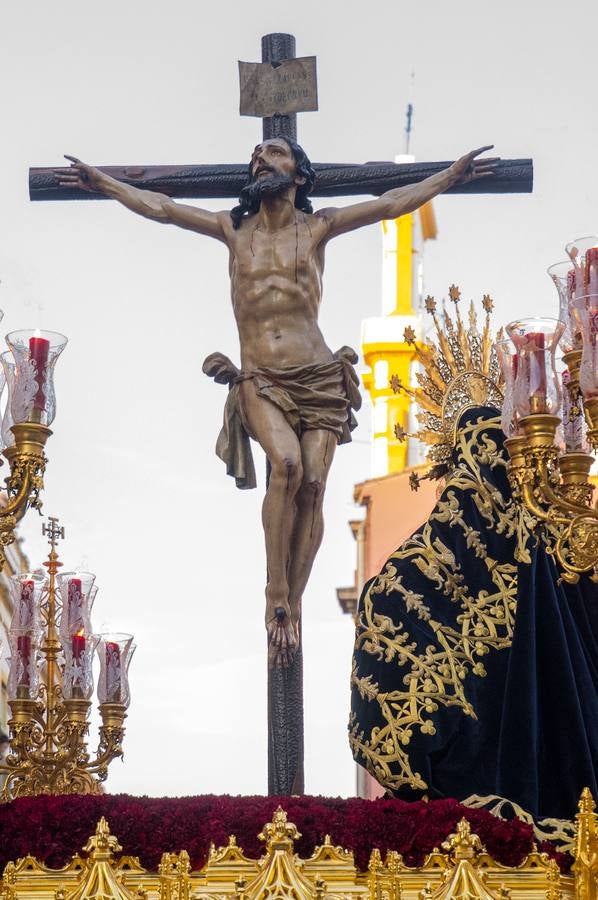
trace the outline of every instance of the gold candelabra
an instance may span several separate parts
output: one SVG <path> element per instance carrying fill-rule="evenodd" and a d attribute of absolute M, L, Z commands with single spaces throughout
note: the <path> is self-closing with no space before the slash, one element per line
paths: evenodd
<path fill-rule="evenodd" d="M 13 577 L 11 588 L 15 602 L 11 633 L 11 654 L 9 679 L 10 731 L 10 750 L 0 769 L 6 777 L 0 800 L 8 801 L 17 797 L 41 794 L 99 793 L 111 760 L 122 756 L 123 725 L 129 700 L 127 672 L 134 646 L 130 635 L 92 635 L 88 610 L 95 596 L 94 577 L 83 573 L 57 574 L 61 564 L 56 549 L 57 541 L 65 535 L 56 518 L 50 517 L 42 532 L 48 536 L 51 549 L 46 563 L 48 578 L 28 573 Z M 87 747 L 93 678 L 91 666 L 94 648 L 99 651 L 101 666 L 98 690 L 101 721 L 99 743 L 95 756 L 91 757 Z"/>
<path fill-rule="evenodd" d="M 575 584 L 583 573 L 598 581 L 598 508 L 592 504 L 593 489 L 590 474 L 598 447 L 598 238 L 584 238 L 567 245 L 570 261 L 550 266 L 549 272 L 560 293 L 559 320 L 530 319 L 512 323 L 506 327 L 513 344 L 499 348 L 499 357 L 507 385 L 506 402 L 503 411 L 503 427 L 508 436 L 506 446 L 510 457 L 509 475 L 515 494 L 542 527 L 548 548 L 557 559 L 563 580 Z M 559 380 L 556 369 L 555 352 L 559 344 L 564 351 L 562 360 L 567 368 Z"/>
<path fill-rule="evenodd" d="M 54 366 L 67 341 L 64 336 L 54 332 L 28 331 L 11 332 L 6 337 L 9 350 L 0 354 L 0 394 L 7 385 L 7 398 L 2 419 L 0 437 L 3 454 L 10 466 L 10 474 L 5 480 L 7 498 L 0 508 L 0 569 L 5 561 L 3 549 L 14 541 L 16 526 L 29 508 L 41 509 L 40 495 L 43 488 L 43 478 L 47 461 L 44 452 L 45 445 L 52 432 L 49 427 L 54 419 L 56 407 L 53 380 Z"/>

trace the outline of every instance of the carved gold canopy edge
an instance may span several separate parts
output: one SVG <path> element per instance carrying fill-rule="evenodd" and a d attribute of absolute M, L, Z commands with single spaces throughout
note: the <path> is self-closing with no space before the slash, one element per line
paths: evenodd
<path fill-rule="evenodd" d="M 399 853 L 389 850 L 384 858 L 379 849 L 372 849 L 367 872 L 357 870 L 352 852 L 334 844 L 330 836 L 305 860 L 296 855 L 294 845 L 301 834 L 280 806 L 258 836 L 265 843 L 265 852 L 260 859 L 249 859 L 232 835 L 225 847 L 210 846 L 207 863 L 200 871 L 192 872 L 188 852 L 164 853 L 157 872 L 146 871 L 136 857 L 120 855 L 122 848 L 103 817 L 82 852 L 61 869 L 51 869 L 31 855 L 5 865 L 0 892 L 1 900 L 47 900 L 200 900 L 223 900 L 227 898 L 305 900 L 327 897 L 342 900 L 358 897 L 374 900 L 458 900 L 463 897 L 496 900 L 503 898 L 575 898 L 579 900 L 598 900 L 598 819 L 592 794 L 585 788 L 578 805 L 572 874 L 562 874 L 555 860 L 535 849 L 516 867 L 503 866 L 489 854 L 465 818 L 437 849 L 433 850 L 419 867 L 408 867 Z"/>

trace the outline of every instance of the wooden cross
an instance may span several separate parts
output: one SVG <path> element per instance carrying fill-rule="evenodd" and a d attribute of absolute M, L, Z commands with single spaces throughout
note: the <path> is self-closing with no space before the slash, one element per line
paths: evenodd
<path fill-rule="evenodd" d="M 241 87 L 241 113 L 263 117 L 263 138 L 286 136 L 297 140 L 296 112 L 317 109 L 314 57 L 297 60 L 293 35 L 275 33 L 262 37 L 262 65 L 240 63 Z M 301 644 L 289 668 L 268 669 L 268 793 L 278 795 L 303 793 L 303 694 L 302 653 Z M 247 180 L 248 162 L 238 164 L 101 167 L 101 171 L 123 182 L 178 198 L 237 198 Z M 370 194 L 379 195 L 390 189 L 418 182 L 448 167 L 451 161 L 405 164 L 383 163 L 349 164 L 315 163 L 316 181 L 313 197 L 329 197 Z M 533 183 L 532 161 L 528 159 L 498 161 L 494 175 L 452 187 L 447 193 L 490 193 L 531 192 Z M 30 168 L 29 184 L 31 200 L 104 199 L 102 194 L 59 186 L 56 173 L 60 171 L 53 168 Z M 300 91 L 292 86 L 302 79 Z M 291 90 L 282 89 L 290 84 Z"/>
<path fill-rule="evenodd" d="M 145 165 L 98 167 L 105 173 L 128 184 L 166 194 L 174 198 L 200 199 L 215 198 L 237 198 L 247 179 L 248 162 L 233 164 L 153 166 Z M 379 195 L 390 189 L 418 182 L 448 167 L 451 161 L 402 164 L 383 162 L 356 164 L 314 163 L 316 182 L 312 197 L 333 197 L 370 194 Z M 446 193 L 512 193 L 531 192 L 533 188 L 533 167 L 531 159 L 499 160 L 494 175 L 450 188 Z M 30 199 L 34 200 L 105 199 L 102 194 L 59 186 L 56 175 L 60 170 L 53 168 L 31 168 L 29 174 Z M 295 59 L 295 39 L 292 35 L 275 33 L 262 37 L 262 66 L 275 67 L 287 60 Z M 263 118 L 263 139 L 285 135 L 297 140 L 296 112 L 284 112 Z M 314 109 L 311 93 L 304 107 L 285 98 L 289 107 L 297 109 Z"/>

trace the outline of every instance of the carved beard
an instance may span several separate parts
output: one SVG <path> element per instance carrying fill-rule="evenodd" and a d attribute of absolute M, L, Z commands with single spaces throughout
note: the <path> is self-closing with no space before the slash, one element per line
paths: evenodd
<path fill-rule="evenodd" d="M 258 210 L 263 198 L 277 196 L 283 194 L 291 187 L 295 184 L 293 177 L 276 173 L 266 178 L 260 178 L 252 181 L 243 188 L 240 195 L 240 200 L 242 204 L 246 204 L 247 208 L 256 211 Z"/>

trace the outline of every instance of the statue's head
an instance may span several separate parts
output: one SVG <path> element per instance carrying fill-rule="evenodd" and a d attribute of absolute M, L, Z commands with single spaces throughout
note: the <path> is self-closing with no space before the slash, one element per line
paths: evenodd
<path fill-rule="evenodd" d="M 248 169 L 248 181 L 240 193 L 239 205 L 230 210 L 234 228 L 238 228 L 244 216 L 251 216 L 258 212 L 263 198 L 275 196 L 288 192 L 290 188 L 295 188 L 295 208 L 311 214 L 313 209 L 308 197 L 314 186 L 315 174 L 310 161 L 305 152 L 296 142 L 287 137 L 276 137 L 264 141 L 255 147 Z"/>

